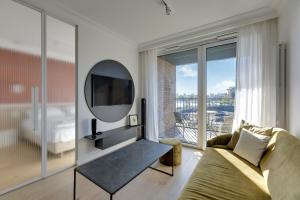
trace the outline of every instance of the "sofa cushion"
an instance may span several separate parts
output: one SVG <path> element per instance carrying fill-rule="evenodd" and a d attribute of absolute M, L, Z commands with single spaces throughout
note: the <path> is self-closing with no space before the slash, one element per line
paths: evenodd
<path fill-rule="evenodd" d="M 262 127 L 254 125 L 243 120 L 242 120 L 239 128 L 236 130 L 234 132 L 231 139 L 227 145 L 230 149 L 234 149 L 239 139 L 241 131 L 243 128 L 250 131 L 254 133 L 263 135 L 270 136 L 272 135 L 272 132 L 273 128 L 271 127 Z"/>
<path fill-rule="evenodd" d="M 239 138 L 240 132 L 242 129 L 245 122 L 246 121 L 242 120 L 240 126 L 234 131 L 230 140 L 227 145 L 229 149 L 234 149 L 237 143 Z"/>
<path fill-rule="evenodd" d="M 267 146 L 270 139 L 270 137 L 265 135 L 257 134 L 245 129 L 242 129 L 238 142 L 235 147 L 233 151 L 235 153 L 241 157 L 247 160 L 254 165 L 257 166 Z"/>
<path fill-rule="evenodd" d="M 214 145 L 211 147 L 215 148 L 228 149 L 229 149 L 227 145 Z"/>
<path fill-rule="evenodd" d="M 282 129 L 274 128 L 273 131 L 273 135 L 268 145 L 267 151 L 261 160 L 260 165 L 273 200 L 300 199 L 300 140 L 290 134 L 286 131 Z"/>
<path fill-rule="evenodd" d="M 211 139 L 207 141 L 207 147 L 213 147 L 215 145 L 224 145 L 224 146 L 226 145 L 227 146 L 228 142 L 231 140 L 232 134 L 225 134 L 223 135 L 218 135 L 218 136 Z M 227 148 L 229 147 L 225 147 Z"/>
<path fill-rule="evenodd" d="M 259 168 L 251 164 L 247 161 L 234 154 L 231 150 L 207 148 L 189 180 L 180 196 L 179 200 L 188 200 L 205 199 L 239 200 L 241 199 L 246 200 L 261 199 L 259 200 L 271 199 L 263 177 Z"/>

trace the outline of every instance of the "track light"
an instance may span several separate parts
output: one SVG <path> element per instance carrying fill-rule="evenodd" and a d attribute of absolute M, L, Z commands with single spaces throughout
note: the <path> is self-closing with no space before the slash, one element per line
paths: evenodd
<path fill-rule="evenodd" d="M 161 0 L 162 4 L 165 6 L 166 14 L 167 15 L 171 15 L 172 13 L 172 9 L 171 8 L 165 0 Z"/>

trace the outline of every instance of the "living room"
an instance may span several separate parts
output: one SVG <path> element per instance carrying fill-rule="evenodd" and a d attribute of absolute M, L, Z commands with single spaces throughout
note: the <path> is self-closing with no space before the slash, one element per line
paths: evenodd
<path fill-rule="evenodd" d="M 0 199 L 171 199 L 300 199 L 300 173 L 300 128 L 297 115 L 300 111 L 298 88 L 299 84 L 300 16 L 300 1 L 296 0 L 208 1 L 150 0 L 97 1 L 61 0 L 0 0 L 0 74 L 1 80 L 0 111 Z"/>

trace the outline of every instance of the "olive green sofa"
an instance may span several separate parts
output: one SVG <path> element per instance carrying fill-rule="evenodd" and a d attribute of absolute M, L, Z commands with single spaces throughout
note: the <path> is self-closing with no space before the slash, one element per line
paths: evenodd
<path fill-rule="evenodd" d="M 283 129 L 274 128 L 272 132 L 272 137 L 262 158 L 258 167 L 255 166 L 235 154 L 226 146 L 230 139 L 231 135 L 220 136 L 208 142 L 207 146 L 210 146 L 206 150 L 181 194 L 178 200 L 199 200 L 203 199 L 228 200 L 265 200 L 269 199 L 280 200 L 295 200 L 300 199 L 300 140 L 293 136 Z"/>

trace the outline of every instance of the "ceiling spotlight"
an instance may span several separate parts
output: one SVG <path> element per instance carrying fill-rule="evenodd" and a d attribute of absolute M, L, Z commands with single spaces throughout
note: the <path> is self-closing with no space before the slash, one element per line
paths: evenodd
<path fill-rule="evenodd" d="M 172 10 L 168 3 L 164 0 L 161 0 L 162 3 L 165 7 L 166 11 L 166 15 L 171 15 L 172 14 Z"/>

